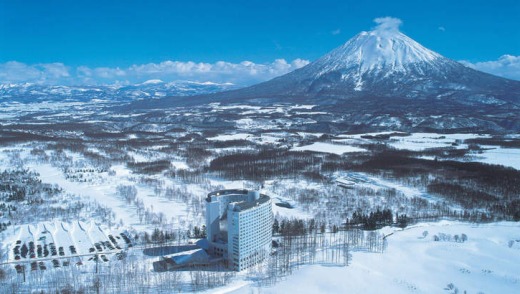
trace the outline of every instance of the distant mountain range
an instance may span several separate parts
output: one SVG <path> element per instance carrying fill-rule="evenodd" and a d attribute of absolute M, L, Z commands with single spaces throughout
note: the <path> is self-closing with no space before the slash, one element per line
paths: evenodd
<path fill-rule="evenodd" d="M 23 103 L 46 102 L 86 102 L 99 100 L 103 100 L 109 102 L 128 102 L 146 99 L 155 99 L 170 96 L 188 96 L 223 91 L 236 88 L 236 86 L 230 83 L 194 82 L 190 81 L 170 82 L 167 83 L 160 80 L 150 80 L 139 84 L 118 86 L 114 85 L 108 86 L 52 86 L 27 83 L 19 84 L 0 84 L 0 102 L 14 102 Z"/>

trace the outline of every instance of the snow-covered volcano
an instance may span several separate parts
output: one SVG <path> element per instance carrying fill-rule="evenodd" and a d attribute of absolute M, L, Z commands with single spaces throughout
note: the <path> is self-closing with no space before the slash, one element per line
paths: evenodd
<path fill-rule="evenodd" d="M 398 27 L 382 20 L 374 30 L 358 34 L 341 46 L 313 62 L 292 72 L 263 83 L 241 89 L 196 97 L 189 100 L 173 99 L 161 101 L 162 105 L 185 103 L 205 103 L 209 102 L 270 104 L 277 103 L 304 103 L 317 105 L 320 109 L 342 117 L 333 119 L 343 123 L 342 127 L 357 124 L 362 130 L 367 125 L 385 128 L 436 130 L 442 129 L 473 130 L 479 129 L 496 130 L 520 130 L 520 82 L 502 78 L 474 70 L 424 47 L 398 30 Z"/>
<path fill-rule="evenodd" d="M 488 98 L 488 103 L 496 103 L 495 99 L 518 102 L 518 95 L 510 96 L 512 90 L 518 94 L 520 82 L 504 79 L 471 69 L 463 65 L 426 48 L 396 29 L 377 28 L 374 30 L 360 33 L 339 47 L 315 61 L 302 68 L 280 77 L 251 87 L 227 93 L 226 97 L 245 98 L 303 97 L 314 98 L 318 104 L 333 102 L 331 99 L 349 99 L 362 96 L 424 98 L 450 97 L 461 92 L 470 95 L 478 94 Z"/>
<path fill-rule="evenodd" d="M 321 69 L 324 73 L 339 70 L 355 68 L 359 74 L 370 72 L 379 72 L 387 70 L 390 72 L 406 72 L 413 68 L 415 64 L 426 63 L 434 63 L 436 59 L 442 58 L 442 56 L 426 48 L 400 32 L 393 32 L 377 30 L 366 32 L 361 32 L 343 45 L 316 61 L 312 67 Z"/>
<path fill-rule="evenodd" d="M 316 80 L 331 73 L 339 73 L 342 81 L 349 81 L 355 84 L 354 90 L 362 90 L 364 79 L 372 76 L 380 79 L 390 77 L 397 74 L 403 76 L 407 74 L 420 76 L 425 74 L 427 70 L 434 70 L 438 72 L 442 72 L 446 65 L 452 66 L 451 61 L 447 60 L 440 55 L 424 47 L 405 35 L 397 31 L 377 30 L 360 33 L 338 48 L 314 62 L 306 68 L 306 73 L 313 75 Z"/>
<path fill-rule="evenodd" d="M 428 49 L 399 31 L 400 20 L 390 18 L 381 18 L 375 20 L 379 25 L 371 31 L 359 33 L 344 44 L 306 66 L 287 74 L 266 82 L 246 88 L 212 96 L 217 100 L 226 99 L 277 98 L 303 97 L 312 98 L 316 104 L 332 104 L 357 97 L 368 96 L 372 97 L 425 98 L 434 98 L 460 96 L 472 96 L 472 100 L 479 99 L 494 104 L 503 100 L 509 102 L 519 102 L 520 82 L 504 79 L 474 70 Z"/>

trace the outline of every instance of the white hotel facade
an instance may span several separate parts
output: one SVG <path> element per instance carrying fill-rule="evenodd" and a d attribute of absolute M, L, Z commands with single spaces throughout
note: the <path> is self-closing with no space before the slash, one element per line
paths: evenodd
<path fill-rule="evenodd" d="M 235 270 L 240 271 L 255 265 L 265 259 L 271 253 L 272 239 L 272 226 L 273 220 L 272 205 L 271 198 L 256 191 L 240 190 L 235 190 L 222 190 L 209 193 L 206 199 L 206 227 L 207 239 L 209 243 L 208 253 L 214 256 L 222 257 L 228 261 L 228 265 Z"/>

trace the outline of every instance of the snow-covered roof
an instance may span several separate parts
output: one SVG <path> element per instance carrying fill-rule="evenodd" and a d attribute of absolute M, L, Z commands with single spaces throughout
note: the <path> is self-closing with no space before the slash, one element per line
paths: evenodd
<path fill-rule="evenodd" d="M 209 257 L 205 250 L 201 249 L 194 249 L 196 250 L 191 250 L 164 256 L 162 257 L 166 260 L 172 260 L 175 264 L 179 265 L 196 264 L 205 263 L 209 262 Z"/>

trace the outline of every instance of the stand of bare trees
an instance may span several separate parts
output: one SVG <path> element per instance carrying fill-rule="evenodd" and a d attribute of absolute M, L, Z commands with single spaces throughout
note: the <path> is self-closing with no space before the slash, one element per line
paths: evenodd
<path fill-rule="evenodd" d="M 318 223 L 314 220 L 289 219 L 275 220 L 273 230 L 275 235 L 273 245 L 273 253 L 267 261 L 265 266 L 254 269 L 259 279 L 259 283 L 263 285 L 268 284 L 273 284 L 282 279 L 303 265 L 318 264 L 323 264 L 341 266 L 346 266 L 350 264 L 352 258 L 351 251 L 367 251 L 377 253 L 382 253 L 386 248 L 387 244 L 383 234 L 376 231 L 365 231 L 358 229 L 349 229 L 334 225 L 328 226 L 324 223 Z"/>

